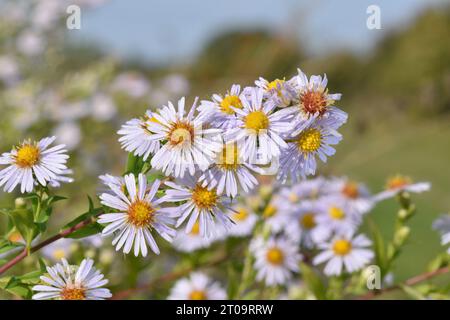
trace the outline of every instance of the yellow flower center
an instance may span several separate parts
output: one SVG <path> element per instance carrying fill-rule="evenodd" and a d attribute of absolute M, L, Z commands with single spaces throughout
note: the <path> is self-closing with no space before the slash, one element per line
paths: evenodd
<path fill-rule="evenodd" d="M 352 249 L 352 244 L 348 240 L 342 239 L 338 239 L 340 240 L 336 240 L 333 245 L 333 250 L 336 255 L 344 256 L 348 254 L 349 254 Z"/>
<path fill-rule="evenodd" d="M 264 210 L 263 213 L 263 217 L 265 218 L 269 218 L 274 216 L 277 212 L 277 208 L 274 206 L 269 204 Z"/>
<path fill-rule="evenodd" d="M 193 235 L 198 235 L 200 231 L 200 225 L 198 219 L 194 224 L 191 230 L 190 234 Z"/>
<path fill-rule="evenodd" d="M 59 249 L 55 249 L 52 253 L 53 258 L 56 260 L 61 260 L 61 259 L 66 257 L 66 253 L 64 249 L 60 248 Z"/>
<path fill-rule="evenodd" d="M 291 192 L 288 196 L 288 200 L 292 203 L 295 203 L 299 201 L 300 200 L 297 194 L 296 194 L 292 192 L 292 194 Z"/>
<path fill-rule="evenodd" d="M 173 124 L 170 130 L 169 131 L 168 136 L 167 138 L 170 144 L 175 146 L 181 144 L 189 144 L 192 142 L 194 135 L 194 129 L 192 125 L 188 123 L 182 122 L 178 122 L 174 124 Z"/>
<path fill-rule="evenodd" d="M 204 291 L 200 290 L 194 290 L 190 293 L 189 298 L 191 300 L 206 300 L 207 298 L 206 293 Z"/>
<path fill-rule="evenodd" d="M 277 247 L 273 247 L 268 250 L 266 256 L 268 262 L 274 265 L 280 265 L 283 263 L 284 259 L 284 255 L 282 251 L 278 248 Z"/>
<path fill-rule="evenodd" d="M 202 185 L 197 185 L 194 189 L 192 193 L 192 199 L 195 204 L 198 208 L 205 209 L 210 209 L 214 207 L 217 203 L 218 197 L 216 192 L 215 189 L 209 190 L 205 187 L 200 186 Z"/>
<path fill-rule="evenodd" d="M 233 143 L 231 144 L 226 144 L 223 149 L 219 156 L 218 162 L 218 166 L 223 169 L 228 170 L 236 170 L 239 164 L 238 157 L 238 149 L 237 144 Z"/>
<path fill-rule="evenodd" d="M 278 90 L 279 90 L 279 87 L 284 84 L 285 80 L 276 79 L 267 84 L 267 91 Z"/>
<path fill-rule="evenodd" d="M 138 227 L 148 226 L 152 221 L 154 216 L 155 210 L 150 204 L 144 201 L 140 200 L 136 200 L 136 201 L 132 203 L 128 210 L 128 222 Z"/>
<path fill-rule="evenodd" d="M 250 113 L 245 117 L 245 127 L 248 129 L 255 130 L 258 134 L 259 130 L 262 130 L 267 129 L 269 125 L 269 120 L 265 113 L 261 111 L 254 111 Z"/>
<path fill-rule="evenodd" d="M 390 178 L 387 183 L 387 189 L 395 189 L 403 187 L 412 183 L 412 181 L 410 177 L 400 175 L 396 175 L 396 176 Z"/>
<path fill-rule="evenodd" d="M 321 134 L 321 132 L 317 129 L 311 128 L 303 131 L 300 135 L 297 141 L 298 148 L 302 151 L 307 153 L 316 151 L 320 148 L 322 139 Z"/>
<path fill-rule="evenodd" d="M 329 215 L 332 219 L 337 220 L 341 220 L 345 218 L 345 212 L 340 208 L 333 206 L 329 208 Z"/>
<path fill-rule="evenodd" d="M 300 102 L 300 107 L 304 112 L 312 115 L 318 113 L 322 115 L 326 112 L 327 106 L 333 103 L 335 101 L 327 101 L 327 92 L 322 90 L 314 91 L 309 89 L 308 91 L 301 93 L 299 98 Z"/>
<path fill-rule="evenodd" d="M 344 186 L 342 190 L 342 193 L 347 197 L 353 199 L 357 198 L 359 196 L 359 192 L 357 183 L 353 182 L 347 182 Z"/>
<path fill-rule="evenodd" d="M 19 167 L 23 168 L 27 168 L 31 167 L 37 163 L 39 161 L 40 157 L 40 152 L 39 148 L 35 145 L 27 144 L 23 144 L 17 151 L 16 158 L 15 156 L 16 163 Z"/>
<path fill-rule="evenodd" d="M 61 295 L 62 300 L 83 300 L 86 298 L 85 294 L 85 290 L 82 288 L 71 287 L 67 287 L 63 289 L 62 288 Z"/>
<path fill-rule="evenodd" d="M 243 208 L 242 208 L 237 211 L 237 212 L 233 214 L 232 219 L 236 221 L 245 221 L 248 217 L 249 215 L 247 210 Z"/>
<path fill-rule="evenodd" d="M 315 219 L 315 215 L 312 213 L 307 213 L 303 215 L 300 220 L 300 223 L 302 227 L 309 230 L 310 229 L 314 228 L 316 225 Z"/>
<path fill-rule="evenodd" d="M 223 99 L 220 104 L 220 108 L 222 112 L 231 115 L 235 114 L 235 111 L 230 107 L 238 108 L 236 109 L 241 109 L 243 108 L 242 103 L 239 97 L 235 95 L 228 95 L 223 98 Z"/>

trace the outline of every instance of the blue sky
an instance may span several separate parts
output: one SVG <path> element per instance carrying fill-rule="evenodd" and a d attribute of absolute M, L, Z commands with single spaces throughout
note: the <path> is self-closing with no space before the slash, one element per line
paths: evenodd
<path fill-rule="evenodd" d="M 124 57 L 139 57 L 153 63 L 182 63 L 190 60 L 199 52 L 207 41 L 219 33 L 240 29 L 251 29 L 259 27 L 278 33 L 286 33 L 292 35 L 307 45 L 311 54 L 319 55 L 330 50 L 346 48 L 359 52 L 367 52 L 387 30 L 401 28 L 419 13 L 427 7 L 442 4 L 446 0 L 380 0 L 376 1 L 358 0 L 317 0 L 313 1 L 299 0 L 132 0 L 111 0 L 103 6 L 82 14 L 82 29 L 69 32 L 75 41 L 93 41 L 100 44 L 108 51 Z M 366 28 L 367 8 L 371 3 L 381 7 L 381 16 L 382 30 L 370 30 Z"/>

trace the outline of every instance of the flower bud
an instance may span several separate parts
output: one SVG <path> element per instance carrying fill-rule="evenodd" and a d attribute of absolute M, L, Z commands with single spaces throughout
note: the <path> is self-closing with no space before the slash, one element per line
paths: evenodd
<path fill-rule="evenodd" d="M 26 207 L 26 200 L 24 198 L 20 197 L 19 197 L 15 199 L 15 208 L 18 209 L 22 209 Z"/>
<path fill-rule="evenodd" d="M 410 232 L 410 228 L 406 226 L 404 226 L 395 232 L 394 239 L 394 245 L 397 247 L 399 247 L 403 245 L 409 236 Z"/>

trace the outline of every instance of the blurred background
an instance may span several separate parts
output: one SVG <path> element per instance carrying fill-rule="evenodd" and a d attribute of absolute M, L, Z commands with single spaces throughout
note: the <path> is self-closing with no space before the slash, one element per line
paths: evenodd
<path fill-rule="evenodd" d="M 408 175 L 417 181 L 431 181 L 432 191 L 417 198 L 418 215 L 412 220 L 412 239 L 396 266 L 398 281 L 423 271 L 427 262 L 441 250 L 437 233 L 431 230 L 432 219 L 450 210 L 450 43 L 450 5 L 448 1 L 373 1 L 229 0 L 225 1 L 177 0 L 131 1 L 119 0 L 42 0 L 12 1 L 0 0 L 0 151 L 5 152 L 25 138 L 37 139 L 47 135 L 57 135 L 59 142 L 67 144 L 71 154 L 70 167 L 74 169 L 75 182 L 64 187 L 60 192 L 71 197 L 70 201 L 59 204 L 53 218 L 55 228 L 86 209 L 86 195 L 98 192 L 98 174 L 122 174 L 127 155 L 120 148 L 116 132 L 126 120 L 143 115 L 147 108 L 153 108 L 186 95 L 191 102 L 197 96 L 206 100 L 214 93 L 223 93 L 234 83 L 250 85 L 260 76 L 269 79 L 293 77 L 299 67 L 308 74 L 328 74 L 330 91 L 344 94 L 339 107 L 349 113 L 349 120 L 342 130 L 344 139 L 327 165 L 320 165 L 320 174 L 344 175 L 367 183 L 373 192 L 381 191 L 387 177 L 399 173 Z M 387 237 L 391 234 L 397 206 L 394 200 L 379 205 L 372 216 Z M 81 6 L 81 30 L 68 30 L 66 26 L 66 8 L 70 3 Z M 369 15 L 366 11 L 370 4 L 380 7 L 381 29 L 369 30 L 366 24 Z M 17 194 L 9 195 L 1 192 L 0 205 L 10 206 Z"/>

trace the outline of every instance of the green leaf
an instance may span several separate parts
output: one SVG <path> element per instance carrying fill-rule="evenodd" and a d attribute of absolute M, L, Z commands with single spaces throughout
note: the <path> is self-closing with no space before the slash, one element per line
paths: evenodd
<path fill-rule="evenodd" d="M 91 236 L 96 234 L 101 233 L 101 232 L 103 228 L 100 224 L 96 223 L 92 223 L 74 232 L 67 236 L 67 238 L 79 239 Z"/>
<path fill-rule="evenodd" d="M 386 250 L 383 237 L 378 227 L 373 221 L 372 219 L 368 219 L 368 222 L 369 226 L 372 236 L 374 248 L 376 264 L 380 267 L 382 276 L 384 276 L 387 271 L 386 269 L 387 265 L 387 261 Z"/>
<path fill-rule="evenodd" d="M 311 268 L 306 264 L 302 262 L 300 265 L 301 270 L 303 277 L 304 282 L 317 299 L 322 299 L 320 300 L 326 299 L 326 289 L 319 275 Z"/>
<path fill-rule="evenodd" d="M 423 294 L 414 288 L 406 285 L 400 284 L 400 287 L 410 298 L 418 300 L 425 300 L 426 298 Z"/>

